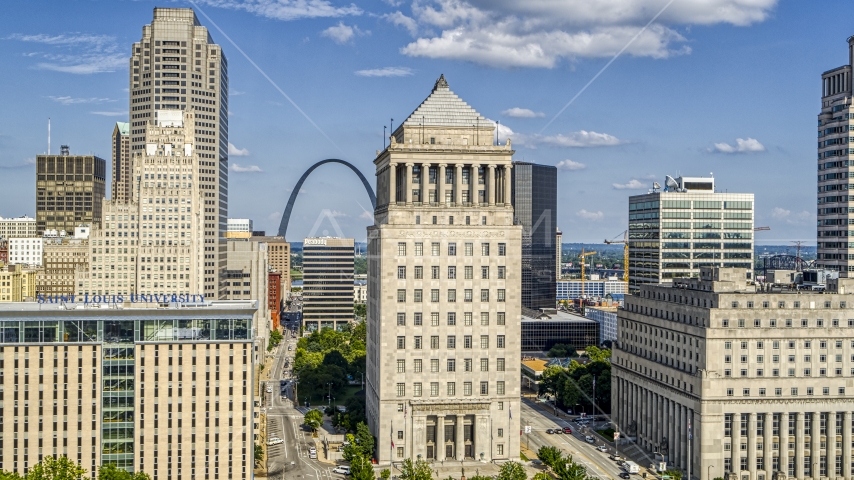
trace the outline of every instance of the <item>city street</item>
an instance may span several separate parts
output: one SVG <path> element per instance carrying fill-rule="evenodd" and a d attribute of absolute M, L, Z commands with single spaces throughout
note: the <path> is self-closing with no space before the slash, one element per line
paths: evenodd
<path fill-rule="evenodd" d="M 560 418 L 533 407 L 533 403 L 527 398 L 523 400 L 521 422 L 521 427 L 524 431 L 525 426 L 531 425 L 531 434 L 522 434 L 521 445 L 535 452 L 542 446 L 552 446 L 560 448 L 564 453 L 572 456 L 573 461 L 586 467 L 588 475 L 603 480 L 617 479 L 622 470 L 615 461 L 608 459 L 609 454 L 614 452 L 614 448 L 609 446 L 607 452 L 596 451 L 596 446 L 607 444 L 601 438 L 592 433 L 584 433 L 577 423 Z M 558 428 L 568 427 L 572 428 L 572 434 L 546 434 L 547 429 Z M 596 440 L 594 444 L 587 443 L 584 438 L 588 434 Z"/>

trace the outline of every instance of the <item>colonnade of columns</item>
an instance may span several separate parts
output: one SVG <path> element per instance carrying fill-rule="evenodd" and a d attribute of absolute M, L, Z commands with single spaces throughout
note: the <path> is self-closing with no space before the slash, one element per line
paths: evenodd
<path fill-rule="evenodd" d="M 666 449 L 668 465 L 686 472 L 691 469 L 692 477 L 708 480 L 718 477 L 727 478 L 733 473 L 737 480 L 747 477 L 751 480 L 774 480 L 775 473 L 780 472 L 791 478 L 804 479 L 835 478 L 852 479 L 852 411 L 773 412 L 726 413 L 721 417 L 720 432 L 709 430 L 710 438 L 724 438 L 722 445 L 729 444 L 729 449 L 711 457 L 722 461 L 720 465 L 715 461 L 701 460 L 700 417 L 690 408 L 680 404 L 672 395 L 664 395 L 617 376 L 613 417 L 622 438 L 635 437 L 639 446 L 647 450 L 662 453 Z M 692 449 L 689 453 L 689 423 L 691 427 Z M 729 423 L 728 440 L 726 429 Z"/>
<path fill-rule="evenodd" d="M 512 179 L 511 172 L 512 165 L 478 164 L 465 164 L 461 163 L 450 165 L 443 163 L 418 163 L 420 174 L 414 177 L 413 170 L 417 163 L 390 163 L 389 187 L 390 191 L 389 204 L 396 204 L 402 202 L 409 206 L 413 204 L 413 190 L 419 190 L 421 198 L 414 202 L 459 206 L 475 204 L 492 206 L 510 203 Z M 425 198 L 429 193 L 429 176 L 431 167 L 436 169 L 435 200 Z M 485 199 L 482 203 L 476 199 L 479 189 L 479 169 L 485 167 L 484 177 Z M 447 171 L 448 167 L 453 168 L 453 183 L 447 182 Z M 467 169 L 469 176 L 467 185 L 463 184 L 463 169 Z M 463 196 L 464 186 L 468 194 L 467 200 Z M 399 189 L 403 195 L 398 198 Z M 448 197 L 449 192 L 452 196 Z"/>

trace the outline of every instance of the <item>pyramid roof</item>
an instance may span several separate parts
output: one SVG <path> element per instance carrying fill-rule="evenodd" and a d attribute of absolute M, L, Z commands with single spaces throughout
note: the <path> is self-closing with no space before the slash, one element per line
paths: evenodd
<path fill-rule="evenodd" d="M 450 90 L 449 85 L 442 74 L 435 84 L 431 93 L 401 125 L 408 127 L 426 126 L 443 127 L 472 127 L 478 125 L 491 126 L 492 122 L 481 115 L 474 109 Z"/>

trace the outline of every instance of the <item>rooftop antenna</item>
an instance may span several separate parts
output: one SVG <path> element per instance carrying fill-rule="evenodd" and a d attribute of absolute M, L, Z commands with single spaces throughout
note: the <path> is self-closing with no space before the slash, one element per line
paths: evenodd
<path fill-rule="evenodd" d="M 393 126 L 393 118 L 391 118 L 390 123 L 390 127 L 389 132 L 392 136 L 394 131 Z"/>
<path fill-rule="evenodd" d="M 48 119 L 48 149 L 47 154 L 50 155 L 51 149 L 51 133 L 50 116 Z"/>
<path fill-rule="evenodd" d="M 383 149 L 387 148 L 386 147 L 385 141 L 386 135 L 386 126 L 384 126 L 383 143 L 384 141 Z"/>

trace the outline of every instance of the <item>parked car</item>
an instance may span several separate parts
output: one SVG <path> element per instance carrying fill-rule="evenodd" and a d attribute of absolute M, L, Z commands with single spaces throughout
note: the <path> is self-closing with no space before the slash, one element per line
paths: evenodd
<path fill-rule="evenodd" d="M 284 440 L 280 438 L 276 437 L 271 437 L 268 439 L 267 446 L 271 446 L 284 443 Z"/>
<path fill-rule="evenodd" d="M 557 428 L 553 430 L 553 433 L 558 434 L 564 433 L 563 432 L 561 428 Z"/>
<path fill-rule="evenodd" d="M 571 434 L 572 433 L 572 429 L 569 427 L 564 427 L 563 429 L 563 433 L 567 434 Z"/>
<path fill-rule="evenodd" d="M 607 452 L 608 450 L 606 446 L 605 445 L 601 445 L 597 447 L 597 451 L 598 450 L 601 452 Z"/>
<path fill-rule="evenodd" d="M 586 436 L 585 439 L 585 441 L 592 444 L 596 442 L 592 436 Z"/>
<path fill-rule="evenodd" d="M 339 466 L 331 470 L 335 473 L 343 474 L 346 475 L 350 475 L 350 467 L 348 466 Z"/>
<path fill-rule="evenodd" d="M 631 475 L 629 473 L 625 472 L 621 472 L 619 475 L 620 478 L 625 479 L 630 479 Z"/>
<path fill-rule="evenodd" d="M 555 432 L 551 429 L 547 429 L 546 432 L 548 434 L 552 434 Z"/>

